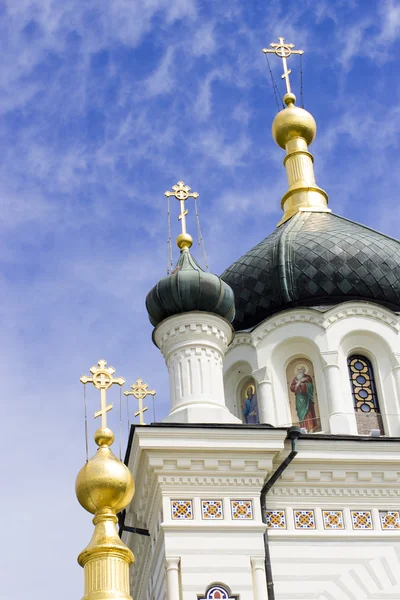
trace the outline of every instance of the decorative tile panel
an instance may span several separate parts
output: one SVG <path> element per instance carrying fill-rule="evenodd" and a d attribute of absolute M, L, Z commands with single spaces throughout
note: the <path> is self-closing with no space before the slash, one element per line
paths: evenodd
<path fill-rule="evenodd" d="M 251 500 L 232 500 L 231 505 L 232 519 L 236 520 L 247 519 L 253 519 L 252 502 Z"/>
<path fill-rule="evenodd" d="M 325 529 L 344 529 L 343 511 L 339 510 L 323 510 L 323 521 Z"/>
<path fill-rule="evenodd" d="M 385 530 L 396 529 L 400 529 L 400 515 L 399 511 L 381 511 L 380 514 L 381 527 Z"/>
<path fill-rule="evenodd" d="M 314 512 L 313 510 L 294 510 L 295 526 L 296 529 L 315 529 L 315 525 Z"/>
<path fill-rule="evenodd" d="M 202 514 L 202 518 L 208 520 L 218 520 L 223 519 L 223 507 L 222 500 L 201 500 Z"/>
<path fill-rule="evenodd" d="M 365 510 L 367 511 L 351 511 L 352 524 L 354 529 L 373 529 L 372 516 L 371 511 Z"/>
<path fill-rule="evenodd" d="M 171 500 L 171 504 L 172 518 L 174 520 L 193 519 L 193 504 L 191 500 Z"/>
<path fill-rule="evenodd" d="M 286 529 L 286 524 L 285 511 L 283 510 L 266 510 L 266 523 L 268 528 L 275 529 Z"/>

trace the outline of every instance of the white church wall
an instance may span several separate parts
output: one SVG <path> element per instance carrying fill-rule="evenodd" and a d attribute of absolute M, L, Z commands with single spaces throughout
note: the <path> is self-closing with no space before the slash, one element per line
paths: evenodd
<path fill-rule="evenodd" d="M 375 331 L 363 329 L 349 332 L 339 341 L 339 353 L 342 373 L 347 370 L 347 358 L 354 354 L 360 354 L 367 357 L 372 364 L 378 400 L 386 435 L 396 436 L 400 435 L 400 418 L 399 401 L 393 372 L 393 347 L 396 347 L 396 339 L 392 339 L 387 331 L 387 337 L 382 337 L 385 332 L 381 330 L 379 333 Z M 346 396 L 351 397 L 351 385 L 348 378 L 347 392 Z M 392 347 L 387 343 L 389 338 Z"/>
<path fill-rule="evenodd" d="M 287 432 L 275 429 L 192 427 L 176 427 L 137 427 L 128 465 L 137 481 L 137 490 L 127 516 L 130 525 L 150 526 L 151 539 L 128 533 L 124 539 L 137 554 L 138 563 L 132 570 L 132 593 L 135 600 L 192 600 L 203 594 L 210 585 L 217 582 L 223 584 L 242 600 L 266 600 L 262 519 L 259 494 L 264 482 L 288 454 L 290 443 L 284 440 Z M 350 596 L 358 600 L 371 597 L 381 600 L 399 597 L 400 515 L 399 445 L 385 438 L 365 440 L 323 439 L 310 436 L 298 440 L 298 454 L 267 495 L 267 518 L 276 600 L 336 600 Z"/>
<path fill-rule="evenodd" d="M 225 357 L 224 366 L 224 382 L 229 410 L 237 409 L 237 400 L 242 382 L 240 369 L 246 362 L 246 376 L 251 366 L 256 381 L 260 420 L 278 427 L 292 424 L 286 373 L 286 366 L 292 358 L 303 356 L 311 361 L 313 365 L 323 431 L 340 434 L 357 434 L 358 430 L 347 364 L 347 359 L 351 354 L 359 352 L 370 360 L 374 371 L 376 387 L 386 435 L 400 435 L 400 319 L 399 315 L 371 303 L 361 302 L 346 302 L 324 312 L 313 309 L 302 308 L 285 311 L 269 318 L 251 332 L 238 332 Z"/>
<path fill-rule="evenodd" d="M 323 540 L 317 535 L 313 539 L 283 540 L 272 539 L 270 545 L 271 559 L 273 563 L 274 585 L 276 600 L 339 600 L 347 598 L 362 600 L 373 598 L 377 600 L 392 600 L 400 597 L 400 540 L 369 540 L 368 544 L 360 535 L 358 539 L 335 539 L 332 535 L 330 540 Z"/>
<path fill-rule="evenodd" d="M 400 457 L 397 444 L 377 439 L 362 442 L 337 440 L 318 441 L 318 439 L 299 439 L 299 453 L 267 496 L 267 521 L 269 525 L 269 540 L 276 600 L 336 600 L 349 597 L 362 600 L 373 597 L 380 600 L 400 597 L 400 521 L 399 500 L 400 494 L 398 461 Z"/>

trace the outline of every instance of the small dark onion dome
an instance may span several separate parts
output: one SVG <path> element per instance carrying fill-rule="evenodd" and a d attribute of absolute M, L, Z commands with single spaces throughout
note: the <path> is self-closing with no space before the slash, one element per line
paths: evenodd
<path fill-rule="evenodd" d="M 166 318 L 175 315 L 186 312 L 199 311 L 217 314 L 231 323 L 235 316 L 235 310 L 234 295 L 231 287 L 215 275 L 202 270 L 191 254 L 188 247 L 183 247 L 177 264 L 171 275 L 160 280 L 148 294 L 146 300 L 146 306 L 150 321 L 155 327 Z"/>
<path fill-rule="evenodd" d="M 231 265 L 220 277 L 232 287 L 235 296 L 236 316 L 233 325 L 235 330 L 253 329 L 269 316 L 290 308 L 331 306 L 347 301 L 369 301 L 400 312 L 400 242 L 390 237 L 332 213 L 316 212 L 298 212 L 266 238 Z"/>

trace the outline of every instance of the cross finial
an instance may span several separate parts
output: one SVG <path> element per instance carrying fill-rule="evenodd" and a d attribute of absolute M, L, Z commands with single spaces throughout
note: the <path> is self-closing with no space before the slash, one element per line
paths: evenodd
<path fill-rule="evenodd" d="M 287 93 L 291 95 L 291 89 L 289 76 L 291 71 L 287 66 L 287 58 L 289 58 L 291 54 L 297 54 L 301 55 L 305 52 L 302 50 L 293 50 L 294 44 L 289 43 L 285 43 L 283 37 L 278 37 L 279 43 L 271 43 L 270 45 L 272 49 L 263 48 L 262 51 L 265 54 L 270 53 L 274 53 L 282 59 L 283 66 L 284 72 L 282 75 L 282 79 L 285 79 Z"/>
<path fill-rule="evenodd" d="M 125 379 L 121 377 L 117 378 L 113 378 L 112 376 L 115 372 L 114 367 L 106 367 L 107 363 L 104 359 L 100 359 L 97 366 L 92 366 L 90 370 L 93 376 L 91 377 L 84 375 L 79 380 L 85 385 L 88 383 L 92 383 L 100 392 L 100 409 L 93 414 L 95 418 L 101 416 L 102 420 L 101 428 L 107 428 L 107 412 L 113 408 L 113 403 L 107 405 L 106 396 L 106 390 L 110 388 L 114 384 L 121 386 L 125 383 Z"/>
<path fill-rule="evenodd" d="M 143 407 L 143 400 L 149 395 L 153 396 L 156 394 L 156 390 L 149 390 L 148 388 L 149 386 L 140 379 L 138 379 L 135 384 L 130 385 L 132 391 L 128 390 L 123 393 L 127 396 L 132 395 L 138 400 L 139 407 L 139 411 L 135 412 L 135 417 L 139 416 L 139 423 L 142 425 L 145 425 L 143 417 L 144 412 L 148 410 L 148 407 Z"/>
<path fill-rule="evenodd" d="M 182 249 L 182 247 L 190 247 L 192 243 L 192 240 L 190 236 L 188 236 L 186 228 L 186 215 L 188 214 L 188 210 L 185 207 L 185 201 L 190 197 L 197 199 L 199 195 L 197 192 L 191 192 L 191 188 L 182 181 L 180 181 L 171 187 L 173 191 L 166 191 L 164 195 L 168 197 L 174 196 L 180 203 L 180 209 L 181 211 L 178 217 L 178 220 L 181 221 L 182 230 L 182 234 L 178 238 L 177 242 L 179 247 Z M 181 241 L 186 242 L 186 245 L 181 245 L 179 240 L 181 237 Z"/>

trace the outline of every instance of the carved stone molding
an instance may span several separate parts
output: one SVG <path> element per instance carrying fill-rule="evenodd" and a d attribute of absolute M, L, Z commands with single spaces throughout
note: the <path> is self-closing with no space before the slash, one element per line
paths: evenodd
<path fill-rule="evenodd" d="M 209 476 L 211 477 L 203 476 L 178 476 L 159 474 L 159 481 L 160 485 L 182 486 L 192 486 L 196 487 L 201 486 L 217 486 L 222 487 L 226 486 L 249 487 L 259 487 L 261 488 L 264 482 L 264 477 L 226 476 L 217 477 Z"/>
<path fill-rule="evenodd" d="M 250 334 L 246 334 L 236 333 L 234 338 L 230 346 L 231 348 L 235 346 L 242 345 L 249 345 L 253 347 L 254 347 L 253 342 L 253 340 Z"/>
<path fill-rule="evenodd" d="M 250 374 L 254 377 L 255 380 L 258 384 L 265 381 L 270 382 L 271 380 L 271 374 L 269 369 L 266 366 L 255 370 Z"/>
<path fill-rule="evenodd" d="M 313 324 L 319 327 L 323 328 L 324 317 L 318 313 L 309 309 L 303 309 L 303 310 L 294 312 L 290 311 L 277 317 L 273 317 L 262 325 L 259 331 L 254 334 L 254 344 L 256 347 L 268 333 L 284 325 L 292 323 L 306 323 Z"/>
<path fill-rule="evenodd" d="M 160 474 L 165 470 L 169 474 L 173 471 L 191 471 L 197 476 L 201 476 L 208 471 L 221 471 L 225 476 L 234 475 L 238 472 L 247 471 L 251 474 L 258 471 L 265 475 L 272 466 L 272 456 L 263 458 L 245 459 L 234 457 L 230 458 L 224 457 L 219 459 L 214 457 L 206 458 L 200 456 L 186 457 L 167 457 L 155 456 L 150 458 L 149 466 Z M 176 476 L 180 476 L 178 472 Z"/>
<path fill-rule="evenodd" d="M 344 319 L 355 316 L 363 316 L 375 319 L 388 325 L 396 332 L 400 332 L 400 325 L 399 318 L 393 313 L 375 305 L 349 303 L 345 303 L 328 312 L 325 316 L 323 324 L 324 329 L 328 329 L 332 325 L 337 322 Z"/>
<path fill-rule="evenodd" d="M 232 339 L 233 331 L 231 325 L 219 316 L 203 313 L 186 313 L 183 315 L 178 315 L 165 320 L 156 329 L 154 334 L 156 343 L 160 347 L 171 344 L 175 339 L 186 337 L 192 341 L 198 337 L 203 338 L 209 336 L 218 340 L 226 348 Z"/>
<path fill-rule="evenodd" d="M 388 488 L 370 488 L 356 487 L 352 488 L 338 487 L 333 488 L 323 487 L 273 487 L 269 492 L 269 496 L 292 498 L 329 497 L 334 497 L 379 498 L 400 498 L 400 489 Z"/>
<path fill-rule="evenodd" d="M 277 316 L 273 316 L 268 319 L 253 332 L 253 343 L 255 347 L 262 341 L 267 334 L 279 327 L 292 323 L 308 323 L 316 325 L 322 329 L 326 330 L 334 324 L 342 320 L 355 316 L 362 316 L 374 319 L 389 326 L 397 333 L 400 331 L 400 319 L 395 313 L 373 304 L 346 302 L 324 313 L 320 313 L 315 310 L 308 308 L 302 308 L 295 310 L 289 310 Z"/>

